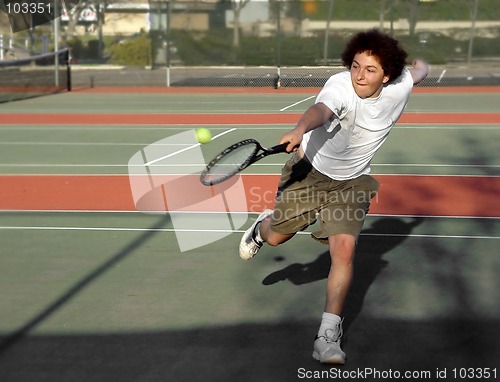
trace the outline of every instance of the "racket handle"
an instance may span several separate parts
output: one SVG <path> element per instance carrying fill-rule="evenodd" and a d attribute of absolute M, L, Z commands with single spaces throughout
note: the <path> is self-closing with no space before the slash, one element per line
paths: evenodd
<path fill-rule="evenodd" d="M 289 144 L 289 142 L 286 142 L 272 147 L 268 149 L 270 153 L 274 153 L 272 154 L 278 153 L 282 153 L 286 152 L 286 149 Z"/>

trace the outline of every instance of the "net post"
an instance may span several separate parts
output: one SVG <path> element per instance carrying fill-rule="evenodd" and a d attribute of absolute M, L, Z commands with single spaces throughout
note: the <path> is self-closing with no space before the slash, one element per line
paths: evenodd
<path fill-rule="evenodd" d="M 277 89 L 281 89 L 282 85 L 281 74 L 281 70 L 280 66 L 278 66 L 276 76 L 274 80 L 274 88 Z"/>
<path fill-rule="evenodd" d="M 59 17 L 55 17 L 53 26 L 54 32 L 54 50 L 55 54 L 54 63 L 54 68 L 55 84 L 56 88 L 59 87 L 59 36 L 60 28 Z M 54 16 L 58 16 L 57 15 L 59 11 L 58 4 L 58 0 L 54 0 L 53 4 L 54 10 Z"/>
<path fill-rule="evenodd" d="M 66 69 L 67 79 L 67 83 L 66 85 L 67 91 L 71 91 L 72 89 L 71 72 L 70 53 L 69 49 L 66 49 L 65 53 Z"/>

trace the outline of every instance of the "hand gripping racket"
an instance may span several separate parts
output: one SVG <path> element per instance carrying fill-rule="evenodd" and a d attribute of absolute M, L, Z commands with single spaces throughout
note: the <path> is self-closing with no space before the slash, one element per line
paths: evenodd
<path fill-rule="evenodd" d="M 201 173 L 200 180 L 202 184 L 208 186 L 218 184 L 230 178 L 243 170 L 252 164 L 267 156 L 286 152 L 287 143 L 280 144 L 269 148 L 262 147 L 259 142 L 254 139 L 246 139 L 230 146 L 224 150 L 219 154 L 206 166 L 205 170 Z"/>

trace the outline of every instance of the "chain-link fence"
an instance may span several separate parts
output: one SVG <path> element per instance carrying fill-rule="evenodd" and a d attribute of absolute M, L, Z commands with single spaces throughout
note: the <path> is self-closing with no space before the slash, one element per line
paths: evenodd
<path fill-rule="evenodd" d="M 73 62 L 80 63 L 96 62 L 119 65 L 133 71 L 135 80 L 140 77 L 142 85 L 188 86 L 321 86 L 332 73 L 341 70 L 340 57 L 346 43 L 355 32 L 374 28 L 381 29 L 399 40 L 409 55 L 408 62 L 415 58 L 423 58 L 432 65 L 431 75 L 422 85 L 449 85 L 464 84 L 485 85 L 500 84 L 500 11 L 499 0 L 185 0 L 96 0 L 88 2 L 90 7 L 100 4 L 102 9 L 93 19 L 88 11 L 74 38 L 64 34 L 69 31 L 69 22 L 62 20 L 62 35 L 72 48 Z M 112 76 L 109 71 L 102 75 L 94 70 L 91 76 L 95 86 L 115 78 L 113 85 L 119 85 L 133 79 L 127 76 Z M 79 77 L 75 70 L 75 80 Z"/>
<path fill-rule="evenodd" d="M 441 64 L 458 62 L 469 63 L 475 60 L 500 59 L 500 8 L 497 0 L 289 0 L 250 1 L 236 0 L 219 2 L 197 1 L 158 1 L 150 0 L 151 20 L 150 24 L 153 41 L 153 65 L 245 65 L 306 66 L 327 65 L 337 62 L 345 44 L 352 34 L 360 30 L 379 28 L 399 39 L 411 57 L 423 57 L 433 64 Z"/>
<path fill-rule="evenodd" d="M 181 86 L 199 85 L 210 86 L 321 86 L 333 71 L 339 70 L 341 52 L 349 38 L 357 31 L 378 28 L 397 38 L 409 54 L 409 63 L 414 58 L 422 58 L 435 66 L 471 65 L 477 63 L 500 63 L 500 8 L 497 0 L 291 0 L 248 1 L 238 0 L 217 2 L 154 1 L 150 0 L 151 17 L 152 67 L 167 66 L 169 84 Z M 448 69 L 448 76 L 439 72 L 427 83 L 440 85 L 470 83 L 490 84 L 498 83 L 498 78 L 490 73 L 462 74 L 451 75 Z M 173 81 L 177 67 L 212 66 L 203 73 Z M 239 68 L 222 70 L 213 66 L 228 66 L 249 68 L 243 73 Z"/>

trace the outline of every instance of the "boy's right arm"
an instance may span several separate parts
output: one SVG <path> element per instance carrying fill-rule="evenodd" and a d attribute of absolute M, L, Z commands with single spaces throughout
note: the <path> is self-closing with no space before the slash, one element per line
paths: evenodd
<path fill-rule="evenodd" d="M 294 128 L 283 135 L 280 140 L 280 143 L 284 143 L 288 142 L 290 143 L 287 147 L 287 152 L 296 151 L 302 140 L 304 134 L 318 127 L 323 125 L 331 119 L 333 115 L 333 111 L 324 104 L 320 102 L 313 105 L 308 109 L 304 113 Z"/>

